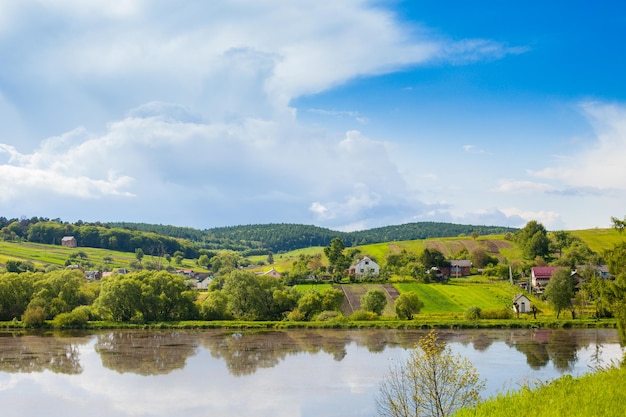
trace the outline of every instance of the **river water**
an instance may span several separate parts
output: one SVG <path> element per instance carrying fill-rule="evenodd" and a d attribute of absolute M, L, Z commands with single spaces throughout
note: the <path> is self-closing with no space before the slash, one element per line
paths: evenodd
<path fill-rule="evenodd" d="M 380 382 L 391 366 L 406 360 L 411 349 L 425 330 L 333 330 L 235 331 L 213 330 L 191 331 L 144 331 L 108 331 L 86 334 L 49 334 L 43 335 L 0 332 L 0 417 L 147 416 L 234 416 L 275 417 L 372 416 L 376 415 L 375 400 Z M 568 330 L 440 330 L 439 335 L 454 351 L 470 359 L 487 383 L 483 397 L 556 378 L 564 374 L 579 375 L 620 360 L 624 353 L 616 331 L 611 329 L 572 329 Z"/>

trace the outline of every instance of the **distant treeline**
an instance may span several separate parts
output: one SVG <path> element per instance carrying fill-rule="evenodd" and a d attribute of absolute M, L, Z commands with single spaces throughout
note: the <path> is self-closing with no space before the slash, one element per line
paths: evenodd
<path fill-rule="evenodd" d="M 280 224 L 246 225 L 214 228 L 202 230 L 186 227 L 129 222 L 87 223 L 80 221 L 73 223 L 64 222 L 59 219 L 36 217 L 28 219 L 9 219 L 0 216 L 0 240 L 23 240 L 38 243 L 59 244 L 64 236 L 73 235 L 77 240 L 79 246 L 101 248 L 130 252 L 140 248 L 147 254 L 158 255 L 173 254 L 178 251 L 183 253 L 186 258 L 196 258 L 203 252 L 210 250 L 234 250 L 246 256 L 279 253 L 314 246 L 328 246 L 333 238 L 338 237 L 348 246 L 353 246 L 385 242 L 433 238 L 513 233 L 519 229 L 503 227 L 467 225 L 433 222 L 408 223 L 403 225 L 389 226 L 354 232 L 342 232 L 310 225 L 292 224 Z"/>
<path fill-rule="evenodd" d="M 0 239 L 8 241 L 25 241 L 37 243 L 60 245 L 64 236 L 73 236 L 77 241 L 77 246 L 108 249 L 125 252 L 133 252 L 137 249 L 141 249 L 145 254 L 157 256 L 172 255 L 176 252 L 181 252 L 185 258 L 198 258 L 201 252 L 199 245 L 191 241 L 154 233 L 113 227 L 99 223 L 91 224 L 80 222 L 75 224 L 62 222 L 58 219 L 51 220 L 44 218 L 18 219 L 7 219 L 0 216 Z"/>
<path fill-rule="evenodd" d="M 268 252 L 279 253 L 314 246 L 328 246 L 333 238 L 338 237 L 348 246 L 353 246 L 385 242 L 447 237 L 469 236 L 473 234 L 484 235 L 515 233 L 518 229 L 505 227 L 466 225 L 435 222 L 419 222 L 352 232 L 342 232 L 311 225 L 291 224 L 264 224 L 223 227 L 200 230 L 191 228 L 138 223 L 107 223 L 111 226 L 122 227 L 192 240 L 199 243 L 205 249 L 230 249 L 258 253 Z"/>

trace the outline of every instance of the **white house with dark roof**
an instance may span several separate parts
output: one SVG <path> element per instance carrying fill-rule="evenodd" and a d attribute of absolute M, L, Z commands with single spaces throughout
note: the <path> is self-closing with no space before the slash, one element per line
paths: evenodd
<path fill-rule="evenodd" d="M 357 261 L 354 265 L 350 267 L 349 273 L 354 275 L 357 279 L 367 275 L 376 276 L 380 275 L 380 266 L 374 261 L 366 256 L 361 259 Z"/>

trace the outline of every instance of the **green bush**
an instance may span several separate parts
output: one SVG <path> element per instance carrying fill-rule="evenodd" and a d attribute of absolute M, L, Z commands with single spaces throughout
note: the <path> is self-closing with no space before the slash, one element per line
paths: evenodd
<path fill-rule="evenodd" d="M 332 310 L 325 310 L 327 311 L 322 311 L 316 318 L 317 321 L 340 321 L 345 318 L 342 314 L 336 311 Z"/>
<path fill-rule="evenodd" d="M 66 313 L 61 313 L 56 316 L 53 321 L 53 327 L 58 328 L 82 328 L 86 325 L 89 320 L 90 316 L 90 308 L 87 306 L 80 306 L 75 308 L 72 312 Z"/>
<path fill-rule="evenodd" d="M 22 317 L 22 321 L 26 327 L 41 327 L 45 323 L 46 317 L 46 311 L 44 307 L 38 306 L 29 306 L 24 313 Z"/>
<path fill-rule="evenodd" d="M 514 314 L 512 309 L 506 308 L 501 308 L 499 309 L 490 309 L 481 311 L 480 316 L 483 319 L 512 319 Z"/>
<path fill-rule="evenodd" d="M 371 321 L 376 320 L 380 317 L 377 314 L 371 311 L 357 310 L 350 316 L 350 320 L 355 321 Z"/>
<path fill-rule="evenodd" d="M 307 321 L 305 314 L 301 312 L 297 307 L 287 314 L 287 320 L 292 321 Z"/>
<path fill-rule="evenodd" d="M 476 306 L 471 306 L 473 307 L 470 307 L 465 311 L 464 316 L 466 320 L 477 320 L 481 318 L 482 316 L 482 311 L 480 307 Z"/>

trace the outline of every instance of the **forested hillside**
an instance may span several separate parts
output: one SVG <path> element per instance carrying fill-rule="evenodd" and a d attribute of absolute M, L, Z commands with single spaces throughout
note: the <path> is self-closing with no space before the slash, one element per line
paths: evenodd
<path fill-rule="evenodd" d="M 127 222 L 95 223 L 76 222 L 70 223 L 61 220 L 38 217 L 27 219 L 9 219 L 0 216 L 0 239 L 8 241 L 24 241 L 48 244 L 59 244 L 64 236 L 71 235 L 75 236 L 79 246 L 110 249 L 131 252 L 139 248 L 147 254 L 162 255 L 179 251 L 189 258 L 196 258 L 202 250 L 220 250 L 227 249 L 241 252 L 245 255 L 263 255 L 271 252 L 278 253 L 314 246 L 328 246 L 333 238 L 338 237 L 348 246 L 371 244 L 384 242 L 446 237 L 498 234 L 517 231 L 512 228 L 427 222 L 390 226 L 355 232 L 342 232 L 311 225 L 283 224 L 247 225 L 215 228 L 202 230 L 186 227 Z"/>
<path fill-rule="evenodd" d="M 202 231 L 187 228 L 137 223 L 109 223 L 109 225 L 153 232 L 170 236 L 187 238 L 200 243 L 202 247 L 213 249 L 228 248 L 238 250 L 256 250 L 263 249 L 276 253 L 314 246 L 327 246 L 333 238 L 338 237 L 348 246 L 352 246 L 385 242 L 447 237 L 452 237 L 475 234 L 482 235 L 513 233 L 519 229 L 503 227 L 466 225 L 432 222 L 420 222 L 376 228 L 362 231 L 348 232 L 337 231 L 311 225 L 289 224 L 284 223 L 247 225 L 213 228 Z"/>

